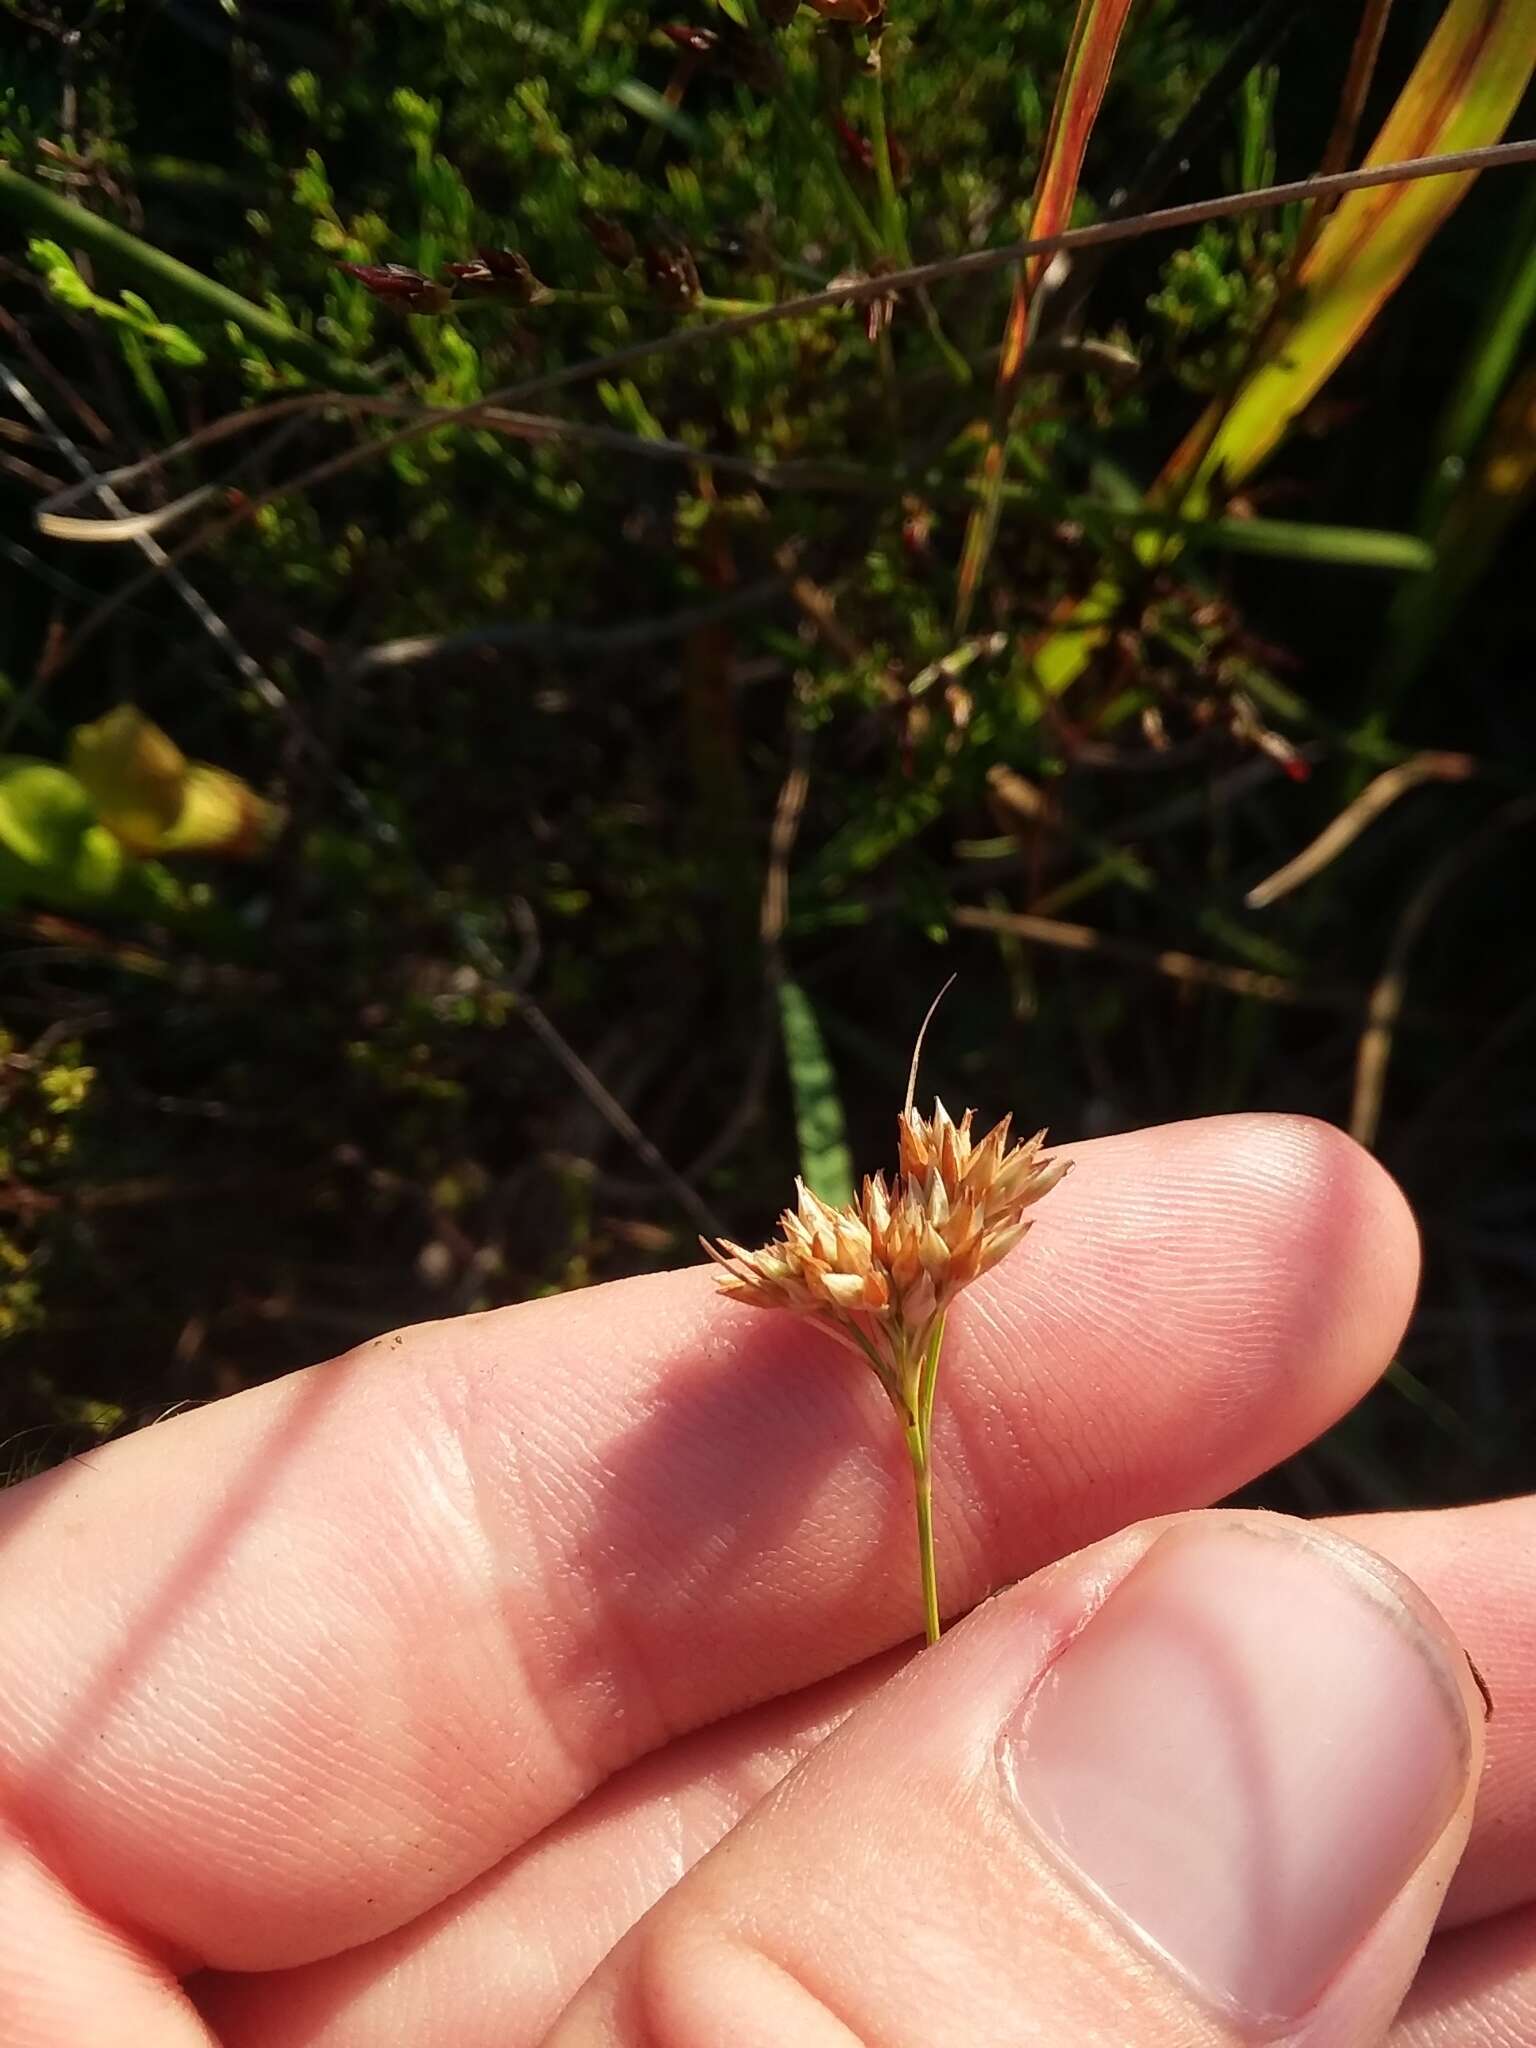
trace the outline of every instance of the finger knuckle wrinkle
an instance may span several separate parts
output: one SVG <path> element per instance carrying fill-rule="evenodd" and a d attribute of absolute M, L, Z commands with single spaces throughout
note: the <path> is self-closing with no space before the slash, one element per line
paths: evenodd
<path fill-rule="evenodd" d="M 632 1987 L 636 2032 L 625 2048 L 780 2048 L 788 2042 L 799 2048 L 875 2048 L 835 2007 L 825 1987 L 814 1982 L 811 1971 L 793 1958 L 775 1953 L 754 1938 L 711 1918 L 663 1910 L 638 1943 Z"/>

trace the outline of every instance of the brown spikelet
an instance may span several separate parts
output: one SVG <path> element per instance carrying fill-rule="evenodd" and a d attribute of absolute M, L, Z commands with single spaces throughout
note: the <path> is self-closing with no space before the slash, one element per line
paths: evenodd
<path fill-rule="evenodd" d="M 1008 1117 L 978 1141 L 972 1138 L 973 1111 L 956 1124 L 940 1101 L 930 1119 L 909 1108 L 898 1119 L 900 1172 L 888 1183 L 882 1174 L 866 1179 L 852 1205 L 836 1210 L 798 1181 L 796 1205 L 781 1216 L 779 1237 L 755 1253 L 728 1241 L 704 1246 L 722 1269 L 720 1283 L 726 1295 L 755 1307 L 787 1309 L 809 1317 L 875 1367 L 900 1411 L 911 1414 L 917 1372 L 938 1320 L 961 1291 L 1000 1261 L 1031 1227 L 1025 1212 L 1061 1181 L 1071 1163 L 1044 1155 L 1045 1133 L 1010 1146 Z"/>

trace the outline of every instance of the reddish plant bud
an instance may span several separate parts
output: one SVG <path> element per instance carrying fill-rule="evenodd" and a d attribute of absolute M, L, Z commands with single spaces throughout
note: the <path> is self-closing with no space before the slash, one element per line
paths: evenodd
<path fill-rule="evenodd" d="M 362 265 L 342 261 L 336 267 L 359 282 L 374 297 L 395 305 L 412 314 L 433 315 L 442 313 L 451 302 L 452 294 L 448 287 L 407 266 L 391 263 L 380 265 Z"/>
<path fill-rule="evenodd" d="M 776 90 L 782 79 L 782 68 L 778 54 L 771 42 L 734 28 L 718 31 L 682 24 L 664 24 L 660 32 L 678 48 L 696 60 L 716 65 L 752 89 L 766 93 Z"/>
<path fill-rule="evenodd" d="M 642 253 L 647 281 L 657 297 L 672 305 L 686 306 L 699 299 L 701 288 L 696 263 L 689 248 L 680 241 L 658 241 L 647 244 Z"/>
<path fill-rule="evenodd" d="M 883 24 L 884 0 L 808 0 L 808 4 L 822 19 L 861 28 L 874 28 Z"/>
<path fill-rule="evenodd" d="M 449 263 L 443 267 L 457 290 L 467 296 L 493 295 L 507 298 L 522 306 L 546 303 L 554 294 L 534 275 L 526 259 L 518 251 L 479 248 L 473 261 Z"/>
<path fill-rule="evenodd" d="M 717 32 L 687 24 L 670 23 L 661 25 L 660 32 L 677 47 L 697 56 L 708 56 L 714 54 L 720 45 L 721 38 Z"/>
<path fill-rule="evenodd" d="M 629 230 L 621 223 L 592 209 L 583 209 L 581 217 L 586 231 L 602 255 L 611 263 L 620 268 L 626 267 L 637 258 L 637 245 Z"/>

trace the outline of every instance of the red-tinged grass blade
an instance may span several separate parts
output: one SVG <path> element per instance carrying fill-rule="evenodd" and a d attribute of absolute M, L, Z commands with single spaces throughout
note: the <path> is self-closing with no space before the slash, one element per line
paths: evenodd
<path fill-rule="evenodd" d="M 1197 424 L 1165 469 L 1157 490 L 1192 487 L 1197 500 L 1219 480 L 1237 483 L 1259 466 L 1374 321 L 1471 185 L 1470 174 L 1453 178 L 1382 187 L 1347 195 L 1323 226 L 1297 276 L 1302 311 L 1277 336 L 1234 399 Z M 1536 0 L 1452 0 L 1366 161 L 1371 164 L 1450 152 L 1499 139 L 1516 110 L 1536 68 Z"/>
<path fill-rule="evenodd" d="M 1098 114 L 1133 0 L 1081 0 L 1058 89 L 1036 186 L 1030 233 L 1036 236 L 1052 234 L 1068 226 L 1089 139 Z M 1050 258 L 1036 255 L 1024 266 L 1028 285 L 1034 287 Z"/>
<path fill-rule="evenodd" d="M 1049 236 L 1069 226 L 1087 145 L 1105 93 L 1125 23 L 1135 0 L 1080 0 L 1054 106 L 1035 191 L 1030 230 L 1034 236 Z M 957 631 L 966 632 L 984 571 L 994 546 L 1001 513 L 1006 467 L 1006 441 L 1029 346 L 1031 305 L 1048 258 L 1035 257 L 1018 270 L 1004 339 L 991 431 L 978 473 L 978 501 L 969 521 L 960 562 L 956 621 Z"/>
<path fill-rule="evenodd" d="M 1187 518 L 1205 518 L 1221 489 L 1242 481 L 1269 456 L 1295 419 L 1356 345 L 1469 188 L 1474 173 L 1360 190 L 1345 197 L 1320 229 L 1297 275 L 1301 311 L 1281 328 L 1235 395 L 1212 406 L 1173 455 L 1149 495 L 1151 506 L 1173 503 Z M 1459 150 L 1499 141 L 1536 71 L 1536 0 L 1449 0 L 1439 24 L 1365 161 L 1378 164 Z M 1035 652 L 1035 677 L 1047 694 L 1060 694 L 1086 669 L 1122 599 L 1117 587 L 1106 580 L 1063 618 Z M 1137 546 L 1149 559 L 1168 560 L 1171 543 L 1154 538 Z"/>

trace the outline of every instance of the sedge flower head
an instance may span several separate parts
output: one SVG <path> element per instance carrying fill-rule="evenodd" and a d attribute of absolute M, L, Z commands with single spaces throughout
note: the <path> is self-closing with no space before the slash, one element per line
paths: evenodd
<path fill-rule="evenodd" d="M 834 1208 L 797 1180 L 797 1204 L 782 1214 L 778 1238 L 755 1253 L 727 1240 L 704 1247 L 720 1266 L 723 1292 L 752 1306 L 786 1309 L 810 1318 L 873 1366 L 900 1413 L 912 1416 L 918 1375 L 948 1308 L 960 1292 L 996 1264 L 1021 1241 L 1034 1220 L 1024 1214 L 1062 1179 L 1071 1164 L 1044 1154 L 1045 1132 L 1012 1144 L 1008 1117 L 979 1139 L 972 1138 L 973 1111 L 956 1124 L 940 1101 L 931 1119 L 908 1107 L 899 1118 L 900 1165 L 896 1175 L 867 1178 L 853 1203 Z"/>

